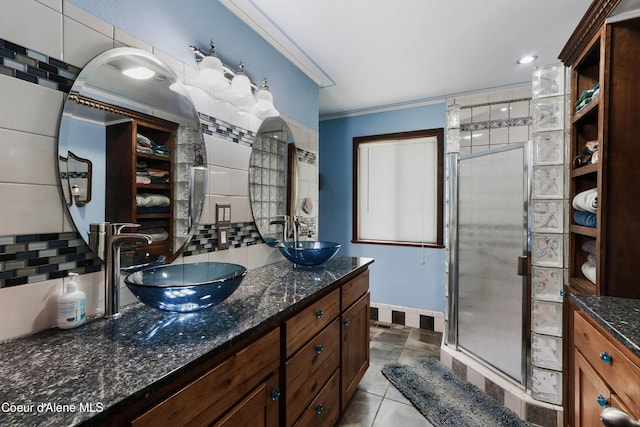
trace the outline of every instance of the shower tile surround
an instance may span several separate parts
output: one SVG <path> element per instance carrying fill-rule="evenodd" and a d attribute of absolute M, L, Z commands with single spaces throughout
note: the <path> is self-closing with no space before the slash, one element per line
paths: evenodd
<path fill-rule="evenodd" d="M 6 307 L 12 307 L 26 298 L 40 298 L 37 304 L 21 313 L 10 310 L 11 316 L 0 328 L 0 340 L 48 328 L 55 324 L 55 297 L 69 272 L 79 273 L 78 282 L 87 295 L 88 314 L 101 310 L 102 264 L 88 248 L 68 219 L 60 193 L 55 163 L 58 121 L 66 96 L 82 66 L 96 55 L 112 47 L 131 46 L 150 51 L 164 60 L 183 81 L 197 74 L 196 70 L 126 33 L 64 1 L 54 9 L 36 0 L 12 1 L 19 16 L 6 16 L 0 38 L 0 88 L 5 96 L 0 103 L 0 134 L 6 156 L 0 167 L 0 196 L 5 200 L 15 200 L 14 206 L 5 210 L 0 229 L 0 287 Z M 249 201 L 248 166 L 252 142 L 260 122 L 237 115 L 220 113 L 203 96 L 193 99 L 202 124 L 210 168 L 223 175 L 222 179 L 234 185 L 212 188 L 211 179 L 200 224 L 178 262 L 227 261 L 238 262 L 253 268 L 278 260 L 279 255 L 264 245 L 254 224 Z M 317 155 L 318 133 L 283 115 L 294 136 L 302 169 L 300 199 L 310 196 L 314 205 L 313 213 L 305 215 L 305 222 L 313 237 L 317 237 L 318 175 Z M 222 201 L 232 204 L 232 223 L 229 236 L 230 250 L 218 251 L 213 205 Z M 37 22 L 47 33 L 46 38 L 33 37 L 26 26 L 8 25 L 7 20 Z M 28 161 L 41 168 L 37 171 L 18 170 L 14 164 L 24 164 Z M 123 304 L 136 301 L 124 289 Z M 60 40 L 51 39 L 50 31 L 62 31 Z M 12 159 L 15 145 L 23 145 L 17 157 Z M 38 121 L 24 120 L 35 115 L 39 117 Z M 70 53 L 62 60 L 62 50 Z"/>
<path fill-rule="evenodd" d="M 561 294 L 566 254 L 565 241 L 566 224 L 565 151 L 562 113 L 559 109 L 562 102 L 552 102 L 551 114 L 540 114 L 547 107 L 536 99 L 548 96 L 529 86 L 505 91 L 475 94 L 460 98 L 447 100 L 447 105 L 460 104 L 459 136 L 454 134 L 454 139 L 458 136 L 460 156 L 527 140 L 532 140 L 533 160 L 531 214 L 533 266 L 532 287 L 533 326 L 530 372 L 534 378 L 525 390 L 466 354 L 446 345 L 442 347 L 442 362 L 466 380 L 474 384 L 535 426 L 559 426 L 563 424 L 561 401 L 547 391 L 561 388 L 562 355 L 561 314 L 556 305 L 563 303 Z M 503 127 L 518 130 L 499 133 L 490 131 Z M 509 139 L 514 135 L 520 135 L 520 139 Z M 558 96 L 564 96 L 563 85 Z M 559 82 L 564 83 L 564 75 Z M 512 114 L 506 117 L 499 114 Z M 544 117 L 542 125 L 539 118 Z"/>

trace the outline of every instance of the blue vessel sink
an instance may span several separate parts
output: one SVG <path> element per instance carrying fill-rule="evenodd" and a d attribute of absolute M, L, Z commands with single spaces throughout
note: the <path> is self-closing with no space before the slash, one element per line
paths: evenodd
<path fill-rule="evenodd" d="M 340 244 L 332 242 L 320 241 L 307 241 L 293 242 L 289 241 L 280 243 L 278 247 L 280 251 L 288 260 L 297 265 L 306 266 L 314 266 L 319 265 L 329 260 L 337 254 L 341 246 Z"/>
<path fill-rule="evenodd" d="M 137 271 L 125 277 L 125 284 L 139 300 L 150 306 L 164 311 L 181 312 L 193 312 L 215 306 L 230 296 L 239 286 L 246 274 L 246 268 L 236 264 L 212 262 L 202 263 L 161 265 Z"/>

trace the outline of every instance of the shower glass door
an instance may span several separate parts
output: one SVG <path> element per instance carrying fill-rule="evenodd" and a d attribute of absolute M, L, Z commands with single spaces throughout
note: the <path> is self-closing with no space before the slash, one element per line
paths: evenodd
<path fill-rule="evenodd" d="M 458 168 L 458 209 L 457 216 L 458 268 L 457 342 L 460 349 L 485 362 L 520 383 L 524 385 L 526 366 L 526 277 L 518 275 L 518 257 L 526 256 L 528 249 L 528 205 L 527 144 L 517 144 L 505 148 L 460 157 Z"/>

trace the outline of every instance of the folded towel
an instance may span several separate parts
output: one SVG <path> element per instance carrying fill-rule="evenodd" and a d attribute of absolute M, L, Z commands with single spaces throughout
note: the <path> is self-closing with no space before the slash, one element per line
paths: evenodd
<path fill-rule="evenodd" d="M 597 265 L 596 255 L 594 254 L 589 253 L 587 257 L 587 262 L 592 265 L 595 266 Z"/>
<path fill-rule="evenodd" d="M 596 282 L 596 267 L 588 262 L 586 262 L 582 265 L 581 269 L 584 276 L 593 283 L 595 284 Z"/>
<path fill-rule="evenodd" d="M 142 153 L 149 154 L 153 154 L 153 150 L 152 148 L 140 146 L 139 145 L 136 147 L 136 151 Z"/>
<path fill-rule="evenodd" d="M 147 234 L 152 238 L 152 242 L 158 242 L 165 241 L 168 239 L 169 235 L 167 231 L 162 231 L 164 232 L 154 233 L 144 233 Z"/>
<path fill-rule="evenodd" d="M 136 141 L 138 145 L 146 146 L 147 147 L 151 147 L 156 144 L 149 138 L 143 135 L 138 133 L 136 136 Z"/>
<path fill-rule="evenodd" d="M 147 207 L 170 206 L 170 200 L 168 196 L 159 194 L 145 193 L 141 193 L 136 195 L 136 206 L 141 207 Z"/>
<path fill-rule="evenodd" d="M 595 214 L 597 210 L 597 188 L 593 188 L 579 193 L 574 196 L 572 203 L 573 207 L 577 210 L 593 213 Z"/>
<path fill-rule="evenodd" d="M 150 184 L 152 179 L 146 176 L 136 176 L 136 183 L 139 184 Z"/>
<path fill-rule="evenodd" d="M 586 212 L 578 210 L 574 212 L 574 219 L 575 223 L 582 226 L 591 227 L 596 227 L 596 214 L 594 213 Z"/>
<path fill-rule="evenodd" d="M 138 215 L 139 214 L 162 214 L 171 212 L 169 206 L 156 206 L 152 207 L 137 207 L 136 211 Z"/>
<path fill-rule="evenodd" d="M 581 249 L 591 254 L 595 255 L 596 253 L 596 240 L 589 240 L 582 244 Z"/>

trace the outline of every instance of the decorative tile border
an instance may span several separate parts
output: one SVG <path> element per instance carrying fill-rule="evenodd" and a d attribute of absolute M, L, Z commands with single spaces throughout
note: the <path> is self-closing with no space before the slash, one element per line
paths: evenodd
<path fill-rule="evenodd" d="M 211 116 L 198 112 L 201 123 L 202 132 L 208 135 L 216 135 L 230 141 L 230 142 L 241 143 L 245 145 L 252 146 L 255 136 L 255 132 L 248 130 L 242 128 Z"/>
<path fill-rule="evenodd" d="M 70 232 L 66 233 L 60 233 L 38 234 L 0 237 L 0 288 L 44 281 L 64 277 L 70 272 L 81 274 L 96 272 L 101 270 L 102 263 L 85 244 L 78 233 Z"/>
<path fill-rule="evenodd" d="M 496 120 L 492 120 L 480 122 L 474 122 L 460 125 L 460 131 L 473 131 L 489 129 L 501 128 L 505 127 L 526 126 L 530 126 L 533 122 L 532 117 L 524 117 L 520 118 L 504 119 Z"/>
<path fill-rule="evenodd" d="M 298 158 L 299 160 L 312 165 L 316 165 L 317 163 L 317 154 L 298 148 L 297 147 L 297 152 Z"/>
<path fill-rule="evenodd" d="M 426 310 L 421 310 L 372 302 L 370 309 L 370 319 L 371 321 L 408 326 L 425 330 L 439 332 L 444 332 L 444 314 L 440 312 L 434 312 Z"/>
<path fill-rule="evenodd" d="M 217 251 L 217 244 L 218 240 L 217 233 L 217 226 L 214 224 L 203 224 L 199 225 L 190 242 L 184 250 L 182 256 L 190 256 Z M 231 223 L 228 234 L 229 248 L 238 248 L 246 246 L 251 246 L 263 242 L 261 237 L 254 222 L 244 222 L 240 223 Z"/>
<path fill-rule="evenodd" d="M 56 90 L 68 93 L 81 69 L 49 56 L 3 39 L 0 39 L 0 73 Z"/>

